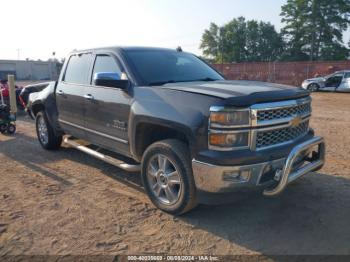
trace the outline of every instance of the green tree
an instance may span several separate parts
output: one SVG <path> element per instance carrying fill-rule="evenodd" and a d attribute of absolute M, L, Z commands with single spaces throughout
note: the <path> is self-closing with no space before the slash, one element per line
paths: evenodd
<path fill-rule="evenodd" d="M 206 29 L 202 36 L 202 41 L 200 47 L 203 51 L 204 56 L 208 57 L 212 59 L 218 60 L 219 57 L 222 52 L 220 50 L 222 49 L 221 42 L 221 28 L 214 23 L 210 23 L 209 29 Z"/>
<path fill-rule="evenodd" d="M 279 59 L 283 51 L 283 40 L 279 33 L 275 29 L 275 28 L 272 24 L 263 22 L 258 22 L 254 20 L 250 21 L 247 21 L 246 36 L 246 61 L 274 61 Z"/>
<path fill-rule="evenodd" d="M 282 20 L 286 25 L 281 32 L 285 39 L 287 48 L 284 57 L 285 60 L 338 60 L 347 59 L 350 50 L 343 44 L 343 32 L 348 28 L 350 21 L 350 0 L 288 0 L 286 4 L 282 8 L 281 12 Z"/>
<path fill-rule="evenodd" d="M 276 60 L 281 54 L 283 46 L 283 41 L 271 23 L 258 22 L 254 20 L 246 21 L 244 17 L 238 17 L 230 21 L 222 27 L 217 26 L 216 24 L 212 23 L 209 28 L 203 33 L 200 48 L 203 49 L 203 54 L 208 57 L 215 59 L 218 62 L 231 62 L 254 61 L 265 61 Z"/>

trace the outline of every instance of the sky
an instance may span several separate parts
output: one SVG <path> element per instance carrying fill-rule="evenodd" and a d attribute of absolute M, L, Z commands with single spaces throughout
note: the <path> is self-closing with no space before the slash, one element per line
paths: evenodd
<path fill-rule="evenodd" d="M 1 30 L 0 59 L 38 59 L 45 60 L 53 57 L 52 53 L 56 52 L 56 58 L 63 58 L 72 50 L 116 45 L 121 46 L 151 46 L 175 48 L 179 45 L 186 51 L 201 55 L 199 47 L 202 34 L 209 26 L 211 22 L 221 25 L 238 16 L 243 16 L 249 19 L 260 20 L 273 23 L 278 31 L 282 26 L 279 15 L 285 0 L 135 0 L 87 0 L 83 1 L 71 0 L 13 0 L 1 2 Z M 349 40 L 350 33 L 346 32 L 345 41 Z"/>

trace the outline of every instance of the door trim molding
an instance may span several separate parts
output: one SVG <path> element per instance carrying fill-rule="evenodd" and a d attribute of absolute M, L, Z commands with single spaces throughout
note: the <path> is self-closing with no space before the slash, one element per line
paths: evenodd
<path fill-rule="evenodd" d="M 100 136 L 125 144 L 129 144 L 130 143 L 126 140 L 122 139 L 112 136 L 96 131 L 73 123 L 60 119 L 58 119 L 59 122 L 63 124 L 64 124 L 80 129 L 88 132 L 93 133 Z"/>

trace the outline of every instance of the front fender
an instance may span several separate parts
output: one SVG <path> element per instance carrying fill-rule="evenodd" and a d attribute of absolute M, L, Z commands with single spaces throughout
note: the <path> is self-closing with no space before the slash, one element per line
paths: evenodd
<path fill-rule="evenodd" d="M 134 99 L 132 104 L 130 113 L 128 134 L 129 138 L 131 151 L 134 156 L 136 152 L 136 143 L 137 127 L 142 123 L 147 123 L 169 128 L 180 133 L 184 134 L 188 142 L 192 153 L 204 142 L 207 146 L 207 134 L 209 110 L 210 106 L 217 102 L 219 99 L 213 97 L 185 92 L 154 87 L 134 87 Z"/>

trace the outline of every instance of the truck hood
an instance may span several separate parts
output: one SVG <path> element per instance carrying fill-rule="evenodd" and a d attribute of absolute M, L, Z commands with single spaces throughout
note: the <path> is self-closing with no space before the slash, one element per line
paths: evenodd
<path fill-rule="evenodd" d="M 278 84 L 253 81 L 226 81 L 203 82 L 186 82 L 166 84 L 160 88 L 200 94 L 221 98 L 223 99 L 222 104 L 224 105 L 245 106 L 249 106 L 253 104 L 265 102 L 270 102 L 294 99 L 308 96 L 309 92 L 299 88 Z"/>

